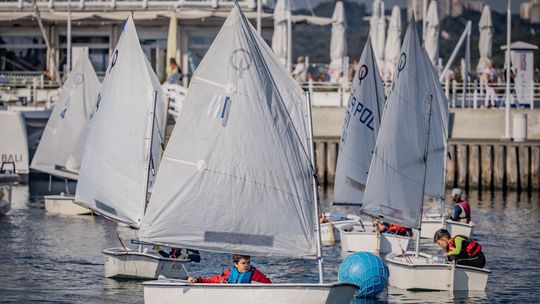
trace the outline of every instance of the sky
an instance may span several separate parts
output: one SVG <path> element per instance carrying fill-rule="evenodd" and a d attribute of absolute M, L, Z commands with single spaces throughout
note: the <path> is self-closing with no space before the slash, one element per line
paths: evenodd
<path fill-rule="evenodd" d="M 332 2 L 336 0 L 292 0 L 293 5 L 294 9 L 301 8 L 308 8 L 308 1 L 313 8 L 322 2 Z M 496 10 L 500 12 L 506 11 L 507 5 L 507 0 L 485 0 L 481 1 L 491 6 L 492 10 Z M 407 0 L 383 0 L 385 5 L 386 9 L 389 9 L 395 5 L 399 5 L 402 7 L 407 7 Z M 512 0 L 512 13 L 517 14 L 520 12 L 520 4 L 524 2 L 529 2 L 529 0 Z M 372 0 L 351 0 L 358 3 L 362 3 L 366 4 L 369 12 L 371 10 Z"/>

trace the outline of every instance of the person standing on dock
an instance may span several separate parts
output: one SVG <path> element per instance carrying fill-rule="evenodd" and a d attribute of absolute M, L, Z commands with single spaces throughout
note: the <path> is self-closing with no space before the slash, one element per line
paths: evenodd
<path fill-rule="evenodd" d="M 471 220 L 471 211 L 469 203 L 465 199 L 465 195 L 460 188 L 453 188 L 452 191 L 452 200 L 455 204 L 453 207 L 450 217 L 451 220 L 459 222 L 462 220 L 466 220 L 467 225 Z"/>
<path fill-rule="evenodd" d="M 493 86 L 497 78 L 497 73 L 491 61 L 489 61 L 486 68 L 481 75 L 483 79 L 485 86 L 486 93 L 484 105 L 488 108 L 495 107 L 497 106 L 497 98 L 495 90 Z"/>

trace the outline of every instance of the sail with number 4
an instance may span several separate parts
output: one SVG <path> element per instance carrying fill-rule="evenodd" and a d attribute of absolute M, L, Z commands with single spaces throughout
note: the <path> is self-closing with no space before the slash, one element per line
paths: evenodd
<path fill-rule="evenodd" d="M 363 213 L 412 228 L 419 228 L 426 181 L 430 131 L 430 123 L 433 111 L 436 111 L 436 91 L 433 85 L 431 67 L 426 60 L 426 55 L 420 44 L 413 21 L 408 28 L 401 49 L 401 53 L 393 81 L 393 88 L 388 96 L 387 104 L 379 131 L 368 178 L 364 198 Z"/>
<path fill-rule="evenodd" d="M 63 178 L 77 180 L 88 133 L 90 118 L 96 104 L 100 86 L 98 78 L 86 52 L 82 52 L 78 58 L 66 81 L 62 87 L 59 98 L 50 116 L 31 164 L 31 168 Z"/>
<path fill-rule="evenodd" d="M 131 16 L 125 22 L 121 36 L 109 64 L 93 115 L 76 191 L 76 201 L 98 213 L 117 221 L 123 222 L 138 229 L 147 201 L 148 192 L 159 164 L 162 138 L 164 131 L 163 119 L 165 108 L 165 103 L 161 86 L 141 48 L 133 20 Z"/>
<path fill-rule="evenodd" d="M 193 76 L 185 103 L 165 151 L 148 208 L 140 228 L 139 238 L 143 241 L 177 247 L 184 247 L 210 251 L 267 256 L 312 257 L 317 254 L 313 189 L 313 170 L 307 150 L 307 135 L 304 117 L 305 98 L 302 91 L 237 6 L 235 6 Z"/>
<path fill-rule="evenodd" d="M 344 121 L 336 170 L 334 192 L 334 204 L 353 205 L 362 205 L 363 197 L 373 152 L 385 102 L 384 90 L 376 61 L 369 37 L 359 62 L 359 66 L 354 78 Z"/>

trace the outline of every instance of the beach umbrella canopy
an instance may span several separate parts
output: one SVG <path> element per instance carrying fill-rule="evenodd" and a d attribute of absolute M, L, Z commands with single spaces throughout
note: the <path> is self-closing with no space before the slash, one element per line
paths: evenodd
<path fill-rule="evenodd" d="M 439 30 L 440 24 L 437 9 L 437 0 L 432 0 L 429 5 L 426 16 L 426 31 L 424 34 L 424 46 L 431 62 L 435 66 L 437 62 L 439 55 L 439 47 L 438 43 L 439 37 Z"/>
<path fill-rule="evenodd" d="M 177 64 L 179 64 L 178 60 L 176 57 L 178 47 L 177 42 L 177 19 L 175 15 L 172 15 L 170 18 L 169 25 L 167 43 L 167 62 L 172 58 L 176 59 Z"/>
<path fill-rule="evenodd" d="M 346 27 L 347 29 L 344 7 L 342 1 L 338 1 L 336 4 L 332 19 L 331 41 L 330 44 L 330 55 L 331 61 L 330 68 L 331 72 L 330 73 L 332 78 L 335 79 L 338 77 L 343 67 L 343 58 L 347 56 L 347 50 Z"/>
<path fill-rule="evenodd" d="M 277 0 L 276 5 L 274 9 L 274 30 L 272 38 L 272 49 L 279 59 L 284 65 L 287 65 L 287 58 L 288 36 L 287 17 L 290 12 L 291 8 L 289 0 Z"/>
<path fill-rule="evenodd" d="M 399 6 L 394 6 L 392 10 L 390 21 L 388 27 L 386 45 L 384 50 L 385 66 L 385 75 L 388 74 L 390 80 L 393 73 L 394 68 L 399 58 L 401 45 L 401 15 Z"/>
<path fill-rule="evenodd" d="M 382 66 L 382 61 L 384 58 L 384 53 L 386 30 L 386 24 L 384 14 L 384 3 L 379 0 L 375 0 L 373 3 L 372 16 L 370 20 L 370 35 L 375 56 L 378 62 L 379 66 Z"/>
<path fill-rule="evenodd" d="M 487 66 L 487 62 L 490 60 L 492 51 L 493 30 L 493 26 L 490 7 L 486 5 L 483 9 L 481 17 L 479 23 L 479 30 L 480 34 L 479 43 L 479 51 L 480 59 L 477 67 L 477 71 L 482 71 Z"/>

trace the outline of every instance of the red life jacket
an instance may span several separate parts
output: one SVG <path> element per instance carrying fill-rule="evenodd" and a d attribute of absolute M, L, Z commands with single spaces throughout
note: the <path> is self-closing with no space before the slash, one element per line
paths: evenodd
<path fill-rule="evenodd" d="M 470 224 L 471 218 L 470 206 L 467 201 L 462 201 L 458 203 L 458 204 L 464 213 L 465 215 L 464 219 L 465 218 L 468 224 L 469 222 Z"/>
<path fill-rule="evenodd" d="M 465 252 L 467 257 L 473 257 L 478 254 L 481 250 L 481 246 L 479 243 L 472 239 L 462 235 L 458 235 L 453 238 L 449 242 L 451 247 L 455 248 L 455 246 L 454 241 L 456 237 L 460 237 L 464 239 L 462 243 L 462 249 L 460 253 L 457 255 L 461 255 L 464 251 Z"/>
<path fill-rule="evenodd" d="M 408 231 L 409 230 L 405 227 L 393 224 L 389 224 L 389 226 L 387 232 L 399 235 L 407 235 Z"/>

